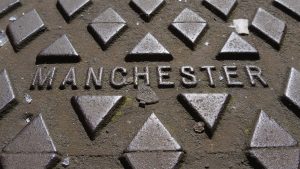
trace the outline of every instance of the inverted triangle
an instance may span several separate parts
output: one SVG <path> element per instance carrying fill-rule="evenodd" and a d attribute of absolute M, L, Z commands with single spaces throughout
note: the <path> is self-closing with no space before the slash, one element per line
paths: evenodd
<path fill-rule="evenodd" d="M 154 112 L 147 120 L 134 138 L 130 144 L 127 149 L 128 152 L 132 152 L 151 151 L 174 151 L 181 150 L 181 147 L 177 142 L 171 135 L 169 132 L 156 116 Z"/>
<path fill-rule="evenodd" d="M 122 96 L 76 96 L 72 98 L 72 102 L 77 113 L 80 119 L 87 131 L 91 139 L 94 139 L 96 132 L 98 128 L 102 127 L 109 121 L 110 121 L 114 113 L 115 108 L 121 103 Z"/>
<path fill-rule="evenodd" d="M 254 130 L 250 145 L 250 147 L 286 147 L 293 146 L 297 145 L 297 141 L 287 132 L 274 120 L 269 117 L 264 111 L 261 111 Z"/>
<path fill-rule="evenodd" d="M 229 95 L 225 93 L 211 93 L 207 94 L 187 93 L 183 93 L 185 94 L 181 94 L 181 97 L 188 108 L 192 110 L 192 111 L 197 119 L 203 120 L 206 125 L 211 132 L 216 128 L 216 125 L 221 113 L 225 107 L 226 104 L 229 98 Z"/>
<path fill-rule="evenodd" d="M 5 147 L 3 151 L 6 153 L 51 153 L 56 152 L 56 148 L 51 137 L 50 136 L 47 128 L 43 119 L 42 115 L 40 114 L 31 121 L 27 126 L 23 128 L 11 142 Z"/>

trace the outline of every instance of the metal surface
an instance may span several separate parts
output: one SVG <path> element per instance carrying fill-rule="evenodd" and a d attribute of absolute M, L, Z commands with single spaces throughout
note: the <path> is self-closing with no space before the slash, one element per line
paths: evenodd
<path fill-rule="evenodd" d="M 299 72 L 300 68 L 299 47 L 300 31 L 299 26 L 299 2 L 295 0 L 205 0 L 198 1 L 186 0 L 49 0 L 30 0 L 22 1 L 0 0 L 0 31 L 6 29 L 7 38 L 0 45 L 0 70 L 8 70 L 0 72 L 0 143 L 1 153 L 0 168 L 29 169 L 41 168 L 58 169 L 93 169 L 97 168 L 110 169 L 157 168 L 196 169 L 200 168 L 223 169 L 299 168 L 299 147 L 297 143 L 300 139 L 299 98 Z M 250 32 L 247 26 L 250 22 Z"/>

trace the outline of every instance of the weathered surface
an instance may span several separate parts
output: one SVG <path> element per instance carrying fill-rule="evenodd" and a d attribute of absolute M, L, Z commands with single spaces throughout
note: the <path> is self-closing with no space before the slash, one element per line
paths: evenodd
<path fill-rule="evenodd" d="M 154 104 L 158 102 L 159 100 L 158 96 L 156 94 L 151 87 L 150 87 L 146 85 L 142 84 L 143 85 L 139 85 L 138 88 L 137 99 L 140 103 L 141 104 L 145 105 L 148 104 Z"/>
<path fill-rule="evenodd" d="M 126 152 L 130 152 L 151 151 L 174 151 L 181 150 L 181 147 L 177 142 L 171 135 L 169 132 L 156 116 L 153 112 L 147 120 L 132 141 L 128 147 L 127 146 Z"/>
<path fill-rule="evenodd" d="M 111 8 L 109 8 L 102 13 L 89 24 L 88 29 L 93 36 L 96 41 L 100 44 L 103 49 L 107 49 L 114 39 L 116 39 L 127 27 L 126 22 L 116 11 Z"/>
<path fill-rule="evenodd" d="M 13 8 L 14 8 L 22 3 L 20 3 L 20 0 L 2 0 L 0 3 L 0 16 L 4 14 Z"/>
<path fill-rule="evenodd" d="M 233 32 L 228 39 L 223 47 L 219 53 L 217 57 L 217 59 L 234 60 L 255 60 L 259 58 L 259 54 L 257 50 L 251 45 L 237 34 Z"/>
<path fill-rule="evenodd" d="M 79 117 L 87 131 L 92 140 L 94 138 L 97 130 L 105 124 L 110 121 L 115 112 L 114 111 L 119 104 L 120 104 L 122 97 L 123 96 L 76 96 L 72 98 L 72 103 L 73 103 Z"/>
<path fill-rule="evenodd" d="M 296 0 L 274 0 L 275 5 L 276 5 L 284 9 L 285 11 L 286 9 L 286 13 L 296 17 L 299 21 L 300 19 L 300 1 Z"/>
<path fill-rule="evenodd" d="M 204 32 L 207 27 L 207 25 L 206 21 L 197 14 L 191 10 L 187 8 L 185 8 L 175 19 L 171 25 L 171 29 L 173 29 L 175 30 L 175 34 L 178 34 L 178 37 L 182 40 L 187 43 L 187 45 L 191 46 L 192 50 L 195 47 L 196 43 Z"/>
<path fill-rule="evenodd" d="M 237 0 L 205 0 L 203 2 L 203 4 L 206 6 L 211 10 L 218 14 L 221 17 L 225 19 L 227 19 L 237 4 Z"/>
<path fill-rule="evenodd" d="M 8 106 L 12 103 L 16 101 L 16 97 L 13 90 L 11 82 L 8 75 L 7 71 L 5 69 L 0 72 L 0 113 L 1 113 L 6 110 Z"/>
<path fill-rule="evenodd" d="M 164 5 L 165 1 L 166 0 L 133 0 L 130 2 L 134 9 L 138 11 L 137 12 L 141 13 L 141 17 L 145 19 L 146 21 L 150 21 L 151 17 Z"/>
<path fill-rule="evenodd" d="M 54 153 L 45 153 L 43 154 L 2 154 L 1 156 L 1 160 L 3 169 L 47 169 L 45 168 L 50 169 L 56 166 L 59 161 L 59 157 Z"/>
<path fill-rule="evenodd" d="M 216 126 L 221 114 L 227 103 L 230 96 L 229 95 L 225 93 L 221 94 L 207 93 L 209 94 L 192 93 L 188 94 L 189 93 L 184 93 L 180 95 L 180 96 L 184 103 L 182 104 L 186 104 L 190 109 L 192 109 L 190 113 L 194 114 L 194 115 L 197 119 L 195 120 L 203 120 L 205 123 L 207 128 L 212 132 L 215 130 Z"/>
<path fill-rule="evenodd" d="M 283 21 L 277 18 L 265 10 L 259 7 L 254 18 L 251 25 L 251 28 L 258 33 L 258 35 L 262 36 L 265 40 L 271 42 L 269 43 L 275 47 L 275 48 L 279 49 L 280 47 L 285 34 L 286 27 L 286 23 Z"/>
<path fill-rule="evenodd" d="M 135 152 L 133 153 L 126 153 L 124 156 L 127 161 L 129 166 L 134 169 L 174 169 L 178 167 L 178 165 L 177 165 L 181 158 L 183 154 L 182 152 Z"/>
<path fill-rule="evenodd" d="M 69 21 L 82 9 L 86 6 L 91 3 L 91 0 L 58 0 L 57 2 L 57 6 L 60 11 L 65 19 L 68 21 Z"/>
<path fill-rule="evenodd" d="M 298 108 L 300 109 L 300 76 L 300 72 L 294 68 L 291 68 L 289 77 L 287 85 L 285 90 L 284 97 L 294 105 Z"/>
<path fill-rule="evenodd" d="M 297 141 L 286 131 L 280 126 L 263 111 L 261 111 L 253 133 L 250 145 L 251 148 L 264 147 L 282 147 L 293 146 L 297 145 Z"/>
<path fill-rule="evenodd" d="M 17 135 L 3 150 L 3 152 L 8 153 L 54 153 L 57 151 L 53 141 L 49 134 L 49 132 L 41 114 L 36 117 L 25 127 L 20 131 Z"/>
<path fill-rule="evenodd" d="M 62 35 L 61 37 L 54 42 L 49 46 L 41 51 L 38 55 L 37 58 L 36 63 L 69 63 L 76 62 L 80 61 L 80 57 L 66 35 Z"/>
<path fill-rule="evenodd" d="M 134 48 L 129 54 L 128 56 L 127 54 L 126 60 L 131 61 L 169 61 L 173 59 L 172 55 L 170 53 L 151 33 L 148 33 Z"/>
<path fill-rule="evenodd" d="M 268 169 L 299 169 L 300 159 L 299 149 L 252 149 L 254 150 L 250 150 L 250 156 L 256 160 L 261 166 L 262 167 Z"/>
<path fill-rule="evenodd" d="M 7 27 L 7 32 L 9 36 L 11 42 L 14 47 L 15 50 L 19 50 L 21 48 L 30 40 L 40 32 L 45 29 L 45 27 L 44 23 L 35 9 L 18 18 L 15 22 L 10 23 Z"/>

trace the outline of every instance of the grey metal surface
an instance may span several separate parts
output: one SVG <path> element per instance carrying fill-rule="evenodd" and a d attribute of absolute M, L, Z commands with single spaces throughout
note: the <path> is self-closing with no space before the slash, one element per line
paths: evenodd
<path fill-rule="evenodd" d="M 0 113 L 1 113 L 6 110 L 9 105 L 10 107 L 10 104 L 15 102 L 16 101 L 16 97 L 10 80 L 8 74 L 6 70 L 5 69 L 0 72 Z"/>
<path fill-rule="evenodd" d="M 80 61 L 80 57 L 78 53 L 77 53 L 75 49 L 66 35 L 63 35 L 59 38 L 49 46 L 41 51 L 37 56 L 36 61 L 36 63 L 40 63 L 38 64 L 45 63 L 55 63 L 57 62 L 62 63 L 66 62 L 67 63 Z"/>
<path fill-rule="evenodd" d="M 35 9 L 25 14 L 19 18 L 14 22 L 10 23 L 7 27 L 7 32 L 9 36 L 10 40 L 13 45 L 15 50 L 18 50 L 23 47 L 26 43 L 27 42 L 31 40 L 33 36 L 37 35 L 40 32 L 45 29 L 45 25 L 44 23 Z"/>
<path fill-rule="evenodd" d="M 281 147 L 292 146 L 296 146 L 298 143 L 294 138 L 277 123 L 272 119 L 263 111 L 261 111 L 253 133 L 250 145 L 251 148 L 264 147 Z"/>
<path fill-rule="evenodd" d="M 225 44 L 219 53 L 217 57 L 219 59 L 225 59 L 247 60 L 247 59 L 251 60 L 255 60 L 259 59 L 259 54 L 257 50 L 251 45 L 236 33 L 234 32 L 232 32 L 229 37 Z"/>
<path fill-rule="evenodd" d="M 177 151 L 182 149 L 180 145 L 177 142 L 171 135 L 169 132 L 156 116 L 153 112 L 151 115 L 144 124 L 143 126 L 136 135 L 131 142 L 125 151 L 127 152 L 158 151 Z"/>
<path fill-rule="evenodd" d="M 286 27 L 286 23 L 283 21 L 277 18 L 265 10 L 261 8 L 259 8 L 253 20 L 251 25 L 254 30 L 258 32 L 259 36 L 260 35 L 268 41 L 275 47 L 279 49 L 285 34 Z"/>
<path fill-rule="evenodd" d="M 115 112 L 116 107 L 119 106 L 122 96 L 76 96 L 72 98 L 72 101 L 74 105 L 74 109 L 75 109 L 77 113 L 79 118 L 83 124 L 87 131 L 87 132 L 91 138 L 92 139 L 94 139 L 96 135 L 96 131 L 110 121 Z"/>

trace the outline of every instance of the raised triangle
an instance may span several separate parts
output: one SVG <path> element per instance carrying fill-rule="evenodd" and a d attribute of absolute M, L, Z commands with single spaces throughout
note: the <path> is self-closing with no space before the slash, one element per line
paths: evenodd
<path fill-rule="evenodd" d="M 93 21 L 93 23 L 100 23 L 98 22 L 105 23 L 123 23 L 125 24 L 126 22 L 116 11 L 111 8 L 109 8 L 102 13 L 96 18 Z"/>
<path fill-rule="evenodd" d="M 181 152 L 135 152 L 133 153 L 126 153 L 124 156 L 126 160 L 132 168 L 141 169 L 173 169 L 177 168 L 178 164 L 178 163 L 182 157 L 183 153 Z"/>
<path fill-rule="evenodd" d="M 131 61 L 153 61 L 155 60 L 168 61 L 173 59 L 172 55 L 169 52 L 151 33 L 148 33 L 134 48 L 127 56 L 127 59 Z"/>
<path fill-rule="evenodd" d="M 286 147 L 293 146 L 297 145 L 297 141 L 274 120 L 269 117 L 264 111 L 261 111 L 253 133 L 253 135 L 251 140 L 250 147 L 254 148 L 263 147 Z"/>
<path fill-rule="evenodd" d="M 76 62 L 80 61 L 80 57 L 78 53 L 76 51 L 66 35 L 62 35 L 60 38 L 55 41 L 49 46 L 41 51 L 38 55 L 37 58 L 37 62 L 39 63 L 43 63 L 70 62 Z"/>
<path fill-rule="evenodd" d="M 300 159 L 299 149 L 252 149 L 254 150 L 250 150 L 250 156 L 255 159 L 259 164 L 260 162 L 261 167 L 269 169 L 299 169 L 299 165 Z"/>
<path fill-rule="evenodd" d="M 150 33 L 148 33 L 138 44 L 131 52 L 131 54 L 170 54 L 166 48 L 165 50 L 165 47 Z"/>
<path fill-rule="evenodd" d="M 120 104 L 123 97 L 121 96 L 74 96 L 72 99 L 72 103 L 74 107 L 76 112 L 78 115 L 90 138 L 93 139 L 95 138 L 96 131 L 100 128 L 104 126 L 107 122 L 109 122 L 114 114 L 115 110 L 119 104 Z"/>
<path fill-rule="evenodd" d="M 218 57 L 221 59 L 242 59 L 240 60 L 247 59 L 258 59 L 259 54 L 257 50 L 251 45 L 237 34 L 238 33 L 232 32 L 230 36 L 221 50 Z"/>
<path fill-rule="evenodd" d="M 206 125 L 206 126 L 210 131 L 212 133 L 216 127 L 216 125 L 219 119 L 220 115 L 229 99 L 230 94 L 222 93 L 212 93 L 204 94 L 206 93 L 201 94 L 193 93 L 184 93 L 180 95 L 180 96 L 185 105 L 190 109 L 197 120 L 203 120 Z"/>
<path fill-rule="evenodd" d="M 38 115 L 38 116 L 34 118 L 31 122 L 20 131 L 17 135 L 3 150 L 6 153 L 54 153 L 56 152 L 56 148 L 52 139 L 49 134 L 48 130 L 41 114 Z"/>
<path fill-rule="evenodd" d="M 174 23 L 206 23 L 206 21 L 196 13 L 193 11 L 187 8 L 185 8 L 175 19 L 173 22 Z"/>
<path fill-rule="evenodd" d="M 127 148 L 127 152 L 157 151 L 176 151 L 181 150 L 181 147 L 177 142 L 171 135 L 169 132 L 156 116 L 153 112 L 147 120 Z"/>

